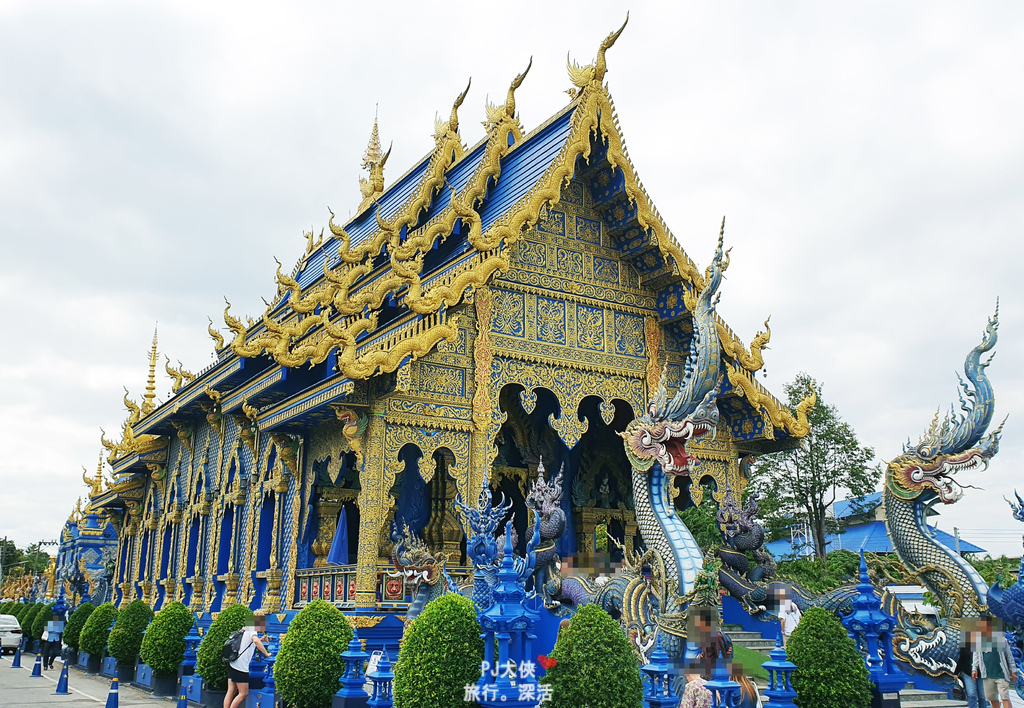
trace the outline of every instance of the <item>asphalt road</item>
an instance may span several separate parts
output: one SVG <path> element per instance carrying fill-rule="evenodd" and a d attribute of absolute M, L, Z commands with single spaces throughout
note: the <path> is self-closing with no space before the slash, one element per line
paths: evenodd
<path fill-rule="evenodd" d="M 30 677 L 35 660 L 35 654 L 23 653 L 21 659 L 22 669 L 11 669 L 13 655 L 4 655 L 0 660 L 0 704 L 5 708 L 34 708 L 40 706 L 62 705 L 104 707 L 110 688 L 110 679 L 86 674 L 69 667 L 69 683 L 70 695 L 54 695 L 60 672 L 61 661 L 56 661 L 52 670 L 43 671 L 42 677 Z M 156 706 L 167 708 L 175 704 L 169 699 L 158 699 L 145 692 L 126 685 L 119 685 L 119 707 Z"/>

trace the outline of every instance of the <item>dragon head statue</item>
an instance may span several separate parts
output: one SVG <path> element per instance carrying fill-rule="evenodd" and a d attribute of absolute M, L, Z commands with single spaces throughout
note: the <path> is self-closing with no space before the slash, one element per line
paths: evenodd
<path fill-rule="evenodd" d="M 987 468 L 988 462 L 997 452 L 1002 426 L 985 436 L 994 412 L 994 394 L 985 370 L 992 358 L 982 361 L 982 355 L 992 350 L 997 340 L 998 307 L 989 320 L 981 343 L 968 354 L 964 366 L 967 382 L 959 376 L 962 391 L 959 396 L 962 412 L 958 414 L 953 407 L 941 421 L 937 412 L 929 428 L 915 446 L 908 441 L 901 454 L 888 464 L 887 485 L 892 494 L 904 501 L 912 501 L 924 497 L 923 501 L 940 501 L 947 504 L 956 502 L 963 496 L 963 486 L 955 480 L 956 473 Z"/>
<path fill-rule="evenodd" d="M 714 259 L 710 267 L 704 289 L 700 293 L 692 313 L 694 336 L 685 365 L 683 380 L 676 394 L 669 398 L 666 382 L 668 367 L 664 368 L 657 392 L 643 415 L 633 420 L 621 434 L 625 442 L 625 450 L 634 470 L 648 472 L 657 462 L 665 474 L 676 476 L 690 475 L 700 462 L 687 451 L 687 443 L 714 432 L 719 419 L 717 400 L 721 377 L 720 373 L 721 351 L 715 319 L 716 294 L 722 278 L 724 222 Z"/>

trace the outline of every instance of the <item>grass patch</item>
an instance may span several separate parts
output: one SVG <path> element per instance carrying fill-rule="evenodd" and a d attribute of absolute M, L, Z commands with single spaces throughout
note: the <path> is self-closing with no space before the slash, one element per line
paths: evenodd
<path fill-rule="evenodd" d="M 767 681 L 769 677 L 767 671 L 762 668 L 762 662 L 769 660 L 766 656 L 757 651 L 745 647 L 734 643 L 734 659 L 740 663 L 743 667 L 745 674 L 753 678 Z"/>

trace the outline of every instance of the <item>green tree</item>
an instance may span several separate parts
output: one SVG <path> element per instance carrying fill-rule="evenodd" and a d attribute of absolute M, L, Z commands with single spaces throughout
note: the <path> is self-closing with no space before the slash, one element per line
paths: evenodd
<path fill-rule="evenodd" d="M 31 544 L 25 551 L 24 555 L 26 574 L 37 575 L 41 574 L 48 568 L 50 561 L 50 557 L 39 544 Z"/>
<path fill-rule="evenodd" d="M 394 702 L 398 708 L 431 708 L 435 706 L 462 706 L 473 705 L 463 701 L 465 685 L 475 683 L 480 677 L 480 665 L 484 655 L 483 639 L 475 608 L 471 600 L 454 593 L 446 593 L 430 602 L 407 629 L 401 652 L 395 666 Z"/>
<path fill-rule="evenodd" d="M 140 651 L 144 632 L 152 619 L 153 613 L 149 606 L 141 600 L 134 600 L 123 611 L 118 614 L 115 624 L 109 635 L 107 642 L 109 655 L 114 657 L 121 663 L 133 665 Z"/>
<path fill-rule="evenodd" d="M 41 609 L 37 612 L 35 619 L 33 620 L 32 633 L 34 638 L 41 639 L 44 631 L 48 622 L 52 621 L 53 613 L 53 604 L 44 604 Z"/>
<path fill-rule="evenodd" d="M 807 413 L 811 431 L 794 448 L 764 456 L 753 472 L 753 486 L 761 495 L 762 513 L 768 518 L 770 530 L 777 534 L 780 528 L 797 518 L 806 519 L 811 531 L 816 557 L 824 559 L 827 550 L 825 542 L 829 520 L 827 510 L 844 488 L 855 498 L 874 491 L 881 477 L 881 468 L 877 465 L 871 466 L 875 450 L 861 445 L 852 427 L 841 418 L 836 407 L 823 401 L 821 384 L 805 373 L 801 373 L 784 388 L 790 410 L 795 413 L 798 404 L 813 393 L 817 398 L 817 404 Z"/>
<path fill-rule="evenodd" d="M 91 602 L 83 603 L 73 612 L 68 620 L 62 639 L 73 651 L 79 651 L 80 636 L 86 622 L 95 609 Z"/>
<path fill-rule="evenodd" d="M 99 606 L 90 615 L 86 621 L 81 633 L 79 643 L 80 651 L 93 655 L 100 655 L 106 647 L 112 623 L 117 619 L 118 611 L 114 605 L 108 602 Z"/>
<path fill-rule="evenodd" d="M 227 689 L 227 666 L 222 660 L 223 645 L 231 634 L 252 623 L 253 612 L 243 604 L 233 604 L 220 611 L 205 634 L 197 652 L 197 661 L 196 672 L 203 678 L 204 684 L 214 690 L 222 691 Z"/>
<path fill-rule="evenodd" d="M 865 664 L 854 643 L 834 614 L 822 608 L 811 608 L 803 615 L 786 646 L 788 657 L 797 667 L 792 678 L 792 684 L 798 695 L 795 702 L 801 708 L 868 708 L 871 703 L 871 685 Z"/>
<path fill-rule="evenodd" d="M 712 495 L 713 485 L 702 484 L 704 492 L 699 506 L 691 504 L 677 513 L 700 547 L 705 550 L 714 546 L 723 546 L 722 535 L 717 523 L 718 505 Z"/>
<path fill-rule="evenodd" d="M 551 686 L 551 708 L 639 708 L 642 704 L 642 684 L 638 663 L 618 622 L 596 604 L 588 604 L 580 608 L 567 627 L 560 631 L 555 646 L 550 655 L 558 663 L 547 671 L 541 682 Z"/>
<path fill-rule="evenodd" d="M 274 674 L 277 690 L 286 703 L 304 708 L 325 708 L 331 705 L 332 698 L 339 688 L 339 682 L 345 667 L 341 654 L 345 650 L 353 635 L 351 627 L 342 613 L 333 605 L 323 600 L 314 600 L 301 609 L 289 625 L 274 666 Z"/>
<path fill-rule="evenodd" d="M 161 609 L 154 617 L 144 635 L 141 646 L 141 655 L 144 662 L 152 668 L 155 673 L 164 674 L 171 674 L 176 672 L 183 659 L 186 648 L 185 637 L 192 627 L 195 618 L 189 608 L 180 602 L 172 602 Z"/>

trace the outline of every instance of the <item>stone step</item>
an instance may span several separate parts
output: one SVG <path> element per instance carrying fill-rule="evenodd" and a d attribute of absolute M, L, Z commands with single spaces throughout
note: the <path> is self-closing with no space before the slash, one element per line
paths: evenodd
<path fill-rule="evenodd" d="M 906 688 L 900 691 L 901 704 L 910 704 L 915 708 L 921 708 L 937 706 L 967 706 L 966 701 L 951 700 L 947 698 L 947 694 L 941 692 Z"/>

